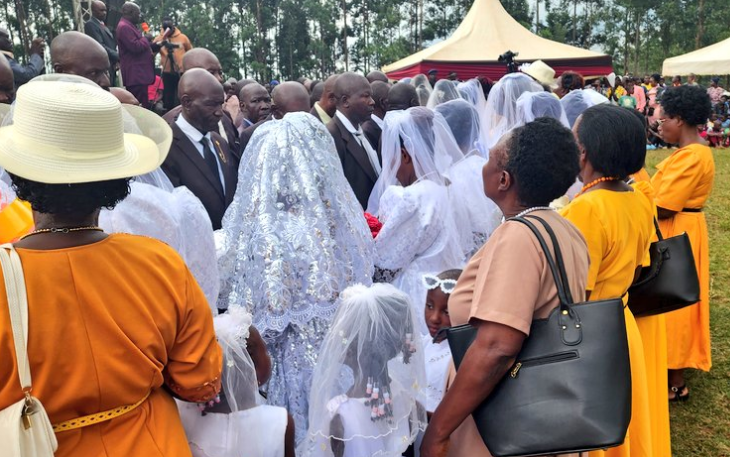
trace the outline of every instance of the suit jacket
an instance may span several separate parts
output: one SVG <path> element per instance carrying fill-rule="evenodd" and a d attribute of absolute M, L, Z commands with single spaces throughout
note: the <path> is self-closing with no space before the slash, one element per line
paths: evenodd
<path fill-rule="evenodd" d="M 124 18 L 119 21 L 116 30 L 116 37 L 122 79 L 125 86 L 152 85 L 155 79 L 154 68 L 153 47 L 136 26 Z M 159 49 L 159 46 L 154 46 L 155 50 Z"/>
<path fill-rule="evenodd" d="M 318 112 L 315 107 L 312 107 L 310 111 L 310 115 L 311 114 L 317 118 L 317 120 L 318 120 L 323 123 L 323 122 Z"/>
<path fill-rule="evenodd" d="M 102 45 L 107 52 L 110 63 L 112 67 L 119 61 L 119 54 L 118 54 L 116 41 L 111 31 L 108 27 L 102 25 L 100 21 L 92 17 L 90 20 L 85 23 L 84 28 L 85 34 L 91 37 Z"/>
<path fill-rule="evenodd" d="M 344 174 L 353 190 L 362 207 L 366 209 L 368 204 L 368 200 L 377 179 L 377 175 L 371 164 L 367 153 L 354 136 L 347 130 L 336 115 L 327 125 L 328 130 L 332 136 L 340 159 L 342 164 Z"/>
<path fill-rule="evenodd" d="M 225 139 L 228 143 L 229 149 L 232 153 L 238 154 L 239 148 L 239 141 L 238 132 L 234 125 L 229 114 L 224 109 L 224 113 L 219 125 L 221 124 L 226 135 Z M 178 105 L 163 115 L 163 119 L 171 126 L 175 123 L 182 110 L 182 106 Z"/>
<path fill-rule="evenodd" d="M 365 136 L 368 140 L 372 147 L 377 151 L 379 156 L 381 155 L 380 144 L 382 133 L 382 129 L 376 122 L 372 120 L 368 120 L 361 125 L 363 131 Z"/>
<path fill-rule="evenodd" d="M 242 157 L 245 150 L 256 129 L 262 125 L 266 122 L 273 119 L 270 115 L 268 117 L 247 128 L 243 130 L 239 137 L 240 148 L 239 151 L 239 156 Z"/>
<path fill-rule="evenodd" d="M 201 200 L 211 220 L 214 230 L 220 229 L 224 214 L 233 199 L 237 186 L 239 159 L 237 155 L 231 153 L 226 142 L 216 132 L 211 132 L 212 140 L 221 148 L 217 151 L 225 160 L 219 160 L 222 167 L 225 184 L 224 194 L 220 192 L 220 187 L 215 184 L 219 179 L 210 169 L 202 156 L 187 136 L 176 124 L 172 124 L 173 140 L 168 156 L 161 167 L 175 187 L 185 186 Z"/>

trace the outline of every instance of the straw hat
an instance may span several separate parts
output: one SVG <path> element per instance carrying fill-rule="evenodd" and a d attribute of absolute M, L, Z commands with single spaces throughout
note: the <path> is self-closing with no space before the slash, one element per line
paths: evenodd
<path fill-rule="evenodd" d="M 555 76 L 555 70 L 546 64 L 542 60 L 538 60 L 522 69 L 522 72 L 526 74 L 542 84 L 548 86 L 554 90 L 557 86 Z"/>
<path fill-rule="evenodd" d="M 0 128 L 0 166 L 14 174 L 30 180 L 52 184 L 69 184 L 102 181 L 130 177 L 147 173 L 159 167 L 167 155 L 172 139 L 172 131 L 164 120 L 150 111 L 130 105 L 121 105 L 115 97 L 85 78 L 69 75 L 49 75 L 35 79 L 19 88 L 11 116 L 12 124 Z M 127 133 L 131 126 L 136 133 Z"/>

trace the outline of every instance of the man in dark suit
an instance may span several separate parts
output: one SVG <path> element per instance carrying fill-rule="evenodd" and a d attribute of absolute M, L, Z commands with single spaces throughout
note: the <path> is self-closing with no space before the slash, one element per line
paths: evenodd
<path fill-rule="evenodd" d="M 244 129 L 240 136 L 240 142 L 241 146 L 239 154 L 242 157 L 247 146 L 256 129 L 265 123 L 273 119 L 282 119 L 287 113 L 296 112 L 305 112 L 309 111 L 309 95 L 305 87 L 298 82 L 288 81 L 278 85 L 273 89 L 272 94 L 271 115 L 248 128 Z"/>
<path fill-rule="evenodd" d="M 121 10 L 122 16 L 116 29 L 116 36 L 122 79 L 126 89 L 134 95 L 143 107 L 148 108 L 149 104 L 148 86 L 154 83 L 155 78 L 154 67 L 154 53 L 160 50 L 160 42 L 151 41 L 144 37 L 137 26 L 141 21 L 141 12 L 138 5 L 128 2 L 123 5 Z"/>
<path fill-rule="evenodd" d="M 161 167 L 174 186 L 185 186 L 200 199 L 207 211 L 215 230 L 221 228 L 223 216 L 235 193 L 237 185 L 239 157 L 231 152 L 222 137 L 215 132 L 223 113 L 222 107 L 225 96 L 222 86 L 214 76 L 202 69 L 195 69 L 184 72 L 177 89 L 182 108 L 180 115 L 172 125 L 173 133 L 173 141 L 168 156 Z"/>
<path fill-rule="evenodd" d="M 371 118 L 365 121 L 362 125 L 362 129 L 366 137 L 372 146 L 377 150 L 380 156 L 380 143 L 385 114 L 388 110 L 388 96 L 390 85 L 377 80 L 371 83 L 372 92 L 372 96 L 375 102 L 374 112 L 371 114 Z"/>
<path fill-rule="evenodd" d="M 243 116 L 241 125 L 239 128 L 239 134 L 263 120 L 269 117 L 271 106 L 271 96 L 264 86 L 255 82 L 246 85 L 242 88 L 239 94 L 240 106 L 240 111 Z"/>
<path fill-rule="evenodd" d="M 365 77 L 350 72 L 340 75 L 337 79 L 334 90 L 337 106 L 335 116 L 326 126 L 332 136 L 343 168 L 344 173 L 362 207 L 366 208 L 368 204 L 368 199 L 381 170 L 380 161 L 376 151 L 368 141 L 361 128 L 362 123 L 369 119 L 374 109 L 374 103 L 371 86 Z"/>
<path fill-rule="evenodd" d="M 332 75 L 325 81 L 322 95 L 319 101 L 315 103 L 313 108 L 309 111 L 313 115 L 319 120 L 326 125 L 330 122 L 335 114 L 337 107 L 337 103 L 334 90 L 338 75 Z"/>
<path fill-rule="evenodd" d="M 105 22 L 107 15 L 107 8 L 103 1 L 99 0 L 93 0 L 91 7 L 92 16 L 90 20 L 85 23 L 84 28 L 85 34 L 89 36 L 99 43 L 106 51 L 110 64 L 109 73 L 110 85 L 115 87 L 116 81 L 116 67 L 119 61 L 119 55 L 117 49 L 116 41 L 110 29 L 106 26 Z"/>
<path fill-rule="evenodd" d="M 415 87 L 407 83 L 398 83 L 389 88 L 388 99 L 388 111 L 401 110 L 405 110 L 412 107 L 420 106 L 419 104 L 418 95 Z"/>

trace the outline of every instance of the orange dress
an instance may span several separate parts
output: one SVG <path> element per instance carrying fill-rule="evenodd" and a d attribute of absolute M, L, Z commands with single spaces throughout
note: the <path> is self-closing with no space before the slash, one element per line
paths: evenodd
<path fill-rule="evenodd" d="M 17 249 L 24 267 L 29 305 L 29 335 L 28 348 L 34 393 L 44 405 L 53 424 L 137 402 L 150 392 L 149 398 L 137 408 L 122 416 L 96 425 L 57 433 L 59 445 L 56 457 L 78 456 L 91 457 L 178 457 L 191 455 L 174 399 L 161 386 L 166 385 L 180 397 L 190 401 L 202 401 L 212 398 L 220 388 L 222 356 L 215 338 L 211 313 L 203 293 L 180 257 L 167 245 L 152 239 L 118 233 L 91 245 L 49 251 Z M 4 282 L 0 281 L 0 403 L 0 410 L 22 399 Z"/>
<path fill-rule="evenodd" d="M 669 405 L 666 389 L 668 383 L 666 318 L 664 314 L 654 316 L 637 317 L 636 322 L 640 332 L 643 344 L 646 364 L 652 437 L 652 449 L 655 457 L 671 457 L 671 443 Z M 644 194 L 651 202 L 655 198 L 648 173 L 643 169 L 644 175 L 638 173 L 633 176 L 637 182 L 632 186 Z M 651 265 L 648 253 L 643 266 Z M 651 242 L 658 240 L 655 235 Z"/>
<path fill-rule="evenodd" d="M 6 206 L 0 208 L 0 244 L 10 242 L 15 240 L 31 231 L 34 226 L 32 211 L 29 204 L 16 198 Z"/>
<path fill-rule="evenodd" d="M 668 238 L 686 232 L 690 239 L 700 282 L 700 303 L 666 314 L 668 341 L 668 365 L 670 369 L 692 368 L 709 371 L 711 366 L 710 318 L 709 303 L 709 238 L 704 212 L 684 212 L 683 209 L 701 209 L 705 205 L 713 187 L 715 171 L 714 159 L 710 147 L 698 144 L 693 144 L 674 152 L 657 166 L 657 172 L 651 180 L 656 195 L 655 200 L 656 206 L 678 212 L 672 218 L 660 220 L 660 228 L 664 237 Z"/>
<path fill-rule="evenodd" d="M 654 229 L 652 220 L 653 212 L 650 200 L 639 192 L 616 192 L 599 189 L 578 196 L 560 213 L 580 229 L 586 240 L 591 260 L 589 269 L 587 290 L 591 292 L 589 300 L 600 300 L 624 296 L 625 304 L 627 300 L 626 292 L 634 280 L 635 270 L 644 263 Z M 624 444 L 604 451 L 589 452 L 589 457 L 653 457 L 652 446 L 652 435 L 648 389 L 648 382 L 643 343 L 635 318 L 626 305 L 625 313 L 632 381 L 632 417 Z"/>

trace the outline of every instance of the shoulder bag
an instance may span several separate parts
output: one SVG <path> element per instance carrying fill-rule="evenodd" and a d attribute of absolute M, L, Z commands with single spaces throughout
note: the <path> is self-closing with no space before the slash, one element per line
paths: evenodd
<path fill-rule="evenodd" d="M 628 307 L 637 318 L 671 312 L 697 303 L 700 299 L 700 289 L 699 280 L 689 236 L 685 233 L 667 239 L 663 238 L 656 219 L 654 223 L 658 240 L 650 245 L 650 253 L 651 263 L 649 267 L 643 268 L 637 281 L 628 289 Z"/>
<path fill-rule="evenodd" d="M 28 323 L 28 302 L 22 265 L 19 256 L 11 244 L 0 245 L 0 261 L 2 267 L 14 340 L 20 383 L 24 393 L 24 398 L 0 411 L 0 441 L 3 447 L 2 456 L 7 457 L 52 457 L 58 445 L 51 423 L 40 401 L 31 395 L 32 389 L 29 361 L 27 351 Z"/>
<path fill-rule="evenodd" d="M 509 220 L 525 224 L 537 237 L 556 284 L 560 303 L 546 319 L 533 319 L 529 337 L 525 340 L 514 365 L 486 399 L 472 414 L 478 430 L 490 453 L 496 457 L 519 456 L 537 456 L 576 453 L 622 445 L 625 438 L 631 416 L 631 376 L 623 304 L 620 298 L 574 304 L 560 248 L 552 228 L 543 220 L 534 216 L 528 216 L 544 225 L 554 245 L 555 259 L 535 225 L 526 218 L 514 218 Z M 457 370 L 466 352 L 476 336 L 476 328 L 468 324 L 448 329 L 447 336 Z"/>

